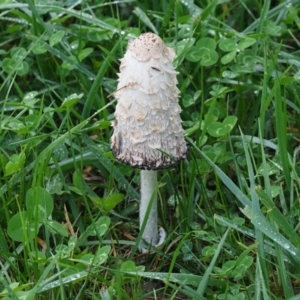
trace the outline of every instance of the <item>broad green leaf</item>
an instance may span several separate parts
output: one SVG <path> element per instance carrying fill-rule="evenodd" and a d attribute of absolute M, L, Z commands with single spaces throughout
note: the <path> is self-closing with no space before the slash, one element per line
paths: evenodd
<path fill-rule="evenodd" d="M 64 193 L 63 188 L 64 183 L 63 179 L 60 174 L 57 174 L 55 175 L 47 181 L 46 185 L 46 189 L 52 196 L 52 194 L 56 194 L 60 195 Z"/>
<path fill-rule="evenodd" d="M 202 56 L 201 52 L 200 52 L 198 47 L 194 46 L 190 48 L 187 52 L 185 56 L 186 59 L 191 62 L 196 62 L 200 61 L 200 60 Z"/>
<path fill-rule="evenodd" d="M 98 28 L 91 28 L 87 33 L 87 39 L 93 42 L 99 42 L 108 39 L 109 35 L 107 34 L 111 33 L 107 30 L 101 30 Z"/>
<path fill-rule="evenodd" d="M 205 174 L 209 172 L 210 168 L 210 167 L 206 162 L 199 159 L 195 159 L 197 160 L 190 161 L 188 165 L 187 170 L 190 173 L 197 172 L 199 174 Z"/>
<path fill-rule="evenodd" d="M 223 70 L 222 77 L 225 78 L 232 79 L 237 77 L 239 75 L 238 73 L 227 70 L 225 70 L 224 72 Z"/>
<path fill-rule="evenodd" d="M 222 51 L 229 52 L 235 51 L 237 49 L 237 45 L 236 43 L 233 39 L 229 38 L 228 39 L 224 39 L 220 41 L 219 46 L 219 47 Z"/>
<path fill-rule="evenodd" d="M 227 87 L 225 87 L 218 85 L 214 85 L 213 84 L 212 89 L 209 93 L 214 97 L 219 98 L 224 98 L 224 96 L 231 90 Z M 206 105 L 213 101 L 213 99 L 209 99 L 205 101 L 205 103 Z M 217 101 L 216 106 L 218 106 L 218 102 Z M 220 108 L 220 106 L 218 109 L 219 112 Z M 218 114 L 217 114 L 218 116 L 220 115 Z M 224 112 L 224 107 L 223 110 Z M 215 114 L 215 109 L 214 112 Z"/>
<path fill-rule="evenodd" d="M 243 39 L 239 42 L 237 46 L 237 50 L 243 50 L 251 46 L 256 43 L 256 39 L 252 38 L 247 38 Z"/>
<path fill-rule="evenodd" d="M 27 52 L 24 48 L 20 47 L 13 47 L 11 51 L 11 58 L 6 57 L 2 62 L 2 66 L 3 70 L 7 73 L 17 72 L 17 74 L 21 76 L 27 74 L 29 71 L 29 67 L 28 63 L 24 61 L 25 57 L 27 56 Z"/>
<path fill-rule="evenodd" d="M 29 128 L 33 126 L 39 122 L 40 118 L 41 117 L 35 114 L 29 114 L 31 115 L 27 115 L 25 118 L 25 123 L 27 128 Z"/>
<path fill-rule="evenodd" d="M 27 54 L 27 52 L 24 48 L 20 47 L 14 47 L 16 48 L 12 48 L 11 53 L 12 59 L 17 63 L 21 63 L 19 62 L 23 61 Z"/>
<path fill-rule="evenodd" d="M 200 64 L 203 66 L 210 66 L 216 63 L 218 59 L 218 55 L 216 51 L 215 52 L 216 47 L 216 43 L 214 39 L 205 37 L 199 40 L 194 47 L 190 48 L 186 54 L 186 59 L 190 61 L 195 62 L 200 60 Z"/>
<path fill-rule="evenodd" d="M 32 217 L 41 221 L 45 222 L 50 214 L 52 213 L 53 209 L 53 201 L 52 197 L 44 188 L 40 187 L 33 187 L 28 190 L 26 194 L 26 207 Z"/>
<path fill-rule="evenodd" d="M 109 121 L 99 120 L 101 121 L 97 121 L 91 125 L 91 129 L 98 129 L 102 130 L 110 127 L 111 126 L 111 122 Z"/>
<path fill-rule="evenodd" d="M 195 43 L 195 39 L 193 38 L 189 38 L 191 39 L 186 39 L 179 41 L 176 45 L 176 50 L 177 56 L 178 56 L 189 51 L 190 51 L 191 47 L 193 47 L 194 43 Z"/>
<path fill-rule="evenodd" d="M 237 122 L 237 120 L 238 120 L 236 116 L 228 116 L 224 119 L 223 123 L 226 127 L 228 129 L 228 133 L 229 132 L 233 129 Z"/>
<path fill-rule="evenodd" d="M 23 101 L 25 105 L 33 108 L 33 105 L 40 99 L 36 99 L 36 97 L 38 94 L 38 92 L 36 91 L 32 91 L 27 93 L 24 95 Z"/>
<path fill-rule="evenodd" d="M 87 253 L 80 257 L 80 259 L 76 259 L 76 261 L 85 265 L 90 265 L 88 266 L 95 264 L 95 255 L 90 253 Z"/>
<path fill-rule="evenodd" d="M 44 252 L 40 251 L 33 251 L 29 253 L 30 257 L 34 260 L 37 261 L 41 261 L 46 262 L 47 257 L 46 256 Z"/>
<path fill-rule="evenodd" d="M 13 130 L 14 132 L 19 133 L 23 133 L 27 132 L 27 128 L 23 122 L 18 119 L 11 119 L 8 124 L 7 124 L 9 128 Z"/>
<path fill-rule="evenodd" d="M 137 271 L 137 268 L 134 262 L 135 261 L 127 260 L 129 261 L 124 261 L 121 266 L 120 269 L 122 271 L 133 272 Z"/>
<path fill-rule="evenodd" d="M 235 282 L 236 281 L 241 279 L 244 277 L 247 270 L 253 263 L 253 257 L 249 256 L 245 256 L 242 260 L 232 261 L 228 261 L 223 264 L 222 268 L 227 275 L 227 276 L 234 277 Z"/>
<path fill-rule="evenodd" d="M 20 76 L 21 76 L 25 75 L 29 73 L 29 66 L 27 62 L 25 61 L 24 61 L 21 63 L 20 64 L 17 70 L 17 74 Z"/>
<path fill-rule="evenodd" d="M 67 148 L 65 144 L 61 144 L 56 148 L 54 150 L 51 157 L 51 162 L 57 161 L 58 162 L 62 161 L 63 160 L 68 158 L 69 153 Z"/>
<path fill-rule="evenodd" d="M 194 104 L 196 99 L 189 94 L 187 94 L 183 97 L 182 102 L 182 103 L 184 107 L 188 107 Z"/>
<path fill-rule="evenodd" d="M 68 246 L 72 249 L 75 249 L 77 242 L 78 239 L 76 235 L 72 236 L 71 236 L 68 242 Z"/>
<path fill-rule="evenodd" d="M 110 223 L 110 218 L 106 216 L 103 216 L 93 224 L 89 225 L 85 233 L 84 234 L 88 236 L 96 236 L 96 235 L 100 237 L 105 235 L 109 227 Z"/>
<path fill-rule="evenodd" d="M 60 66 L 64 69 L 71 70 L 75 69 L 78 62 L 76 57 L 72 55 L 72 56 L 69 57 L 68 61 L 63 61 L 62 65 Z"/>
<path fill-rule="evenodd" d="M 5 169 L 5 175 L 11 175 L 17 172 L 23 167 L 25 160 L 25 155 L 23 152 L 18 155 L 19 154 L 14 154 L 10 157 L 10 161 L 6 164 Z"/>
<path fill-rule="evenodd" d="M 216 244 L 215 244 L 211 246 L 207 246 L 203 247 L 202 252 L 203 258 L 205 258 L 205 260 L 206 260 L 214 255 L 216 251 L 218 245 Z"/>
<path fill-rule="evenodd" d="M 214 137 L 220 137 L 226 135 L 228 132 L 227 128 L 225 127 L 223 123 L 219 122 L 214 122 L 210 124 L 209 125 L 207 129 L 209 134 Z"/>
<path fill-rule="evenodd" d="M 274 185 L 270 187 L 271 197 L 274 198 L 278 196 L 280 192 L 281 188 L 280 186 L 276 186 Z"/>
<path fill-rule="evenodd" d="M 50 37 L 49 42 L 50 46 L 52 46 L 52 47 L 61 41 L 61 40 L 64 36 L 65 35 L 65 31 L 61 30 L 59 31 L 58 31 L 55 33 Z"/>
<path fill-rule="evenodd" d="M 228 134 L 234 127 L 237 121 L 237 117 L 233 116 L 227 116 L 222 123 L 220 122 L 214 122 L 210 123 L 207 129 L 209 134 L 214 137 L 220 137 Z"/>
<path fill-rule="evenodd" d="M 78 95 L 79 94 L 73 93 L 75 94 L 72 94 L 65 98 L 64 99 L 63 104 L 62 102 L 61 107 L 71 108 L 73 106 L 85 95 L 82 93 Z"/>
<path fill-rule="evenodd" d="M 268 35 L 274 36 L 278 36 L 282 28 L 281 27 L 276 25 L 273 21 L 269 20 L 265 20 L 264 23 L 264 33 Z"/>
<path fill-rule="evenodd" d="M 258 169 L 257 172 L 258 175 L 262 175 L 266 174 L 270 176 L 273 175 L 278 174 L 276 175 L 280 174 L 280 169 L 276 163 L 266 162 L 266 164 L 261 164 Z"/>
<path fill-rule="evenodd" d="M 28 239 L 29 240 L 33 239 L 37 233 L 35 229 L 35 225 L 31 222 L 28 211 L 21 211 L 13 216 L 9 221 L 8 224 L 7 232 L 10 238 L 15 241 L 20 242 L 24 242 Z"/>
<path fill-rule="evenodd" d="M 222 57 L 221 59 L 221 63 L 223 64 L 227 64 L 233 60 L 236 56 L 236 51 L 231 51 L 233 52 L 230 52 Z"/>
<path fill-rule="evenodd" d="M 63 244 L 61 244 L 55 247 L 55 249 L 56 253 L 58 254 L 60 258 L 65 258 L 69 257 L 71 253 L 73 250 L 73 248 L 65 245 Z"/>
<path fill-rule="evenodd" d="M 211 50 L 211 51 L 216 49 L 216 45 L 217 45 L 216 41 L 214 39 L 207 37 L 203 37 L 205 38 L 201 38 L 196 44 L 196 47 L 200 49 L 202 48 Z"/>
<path fill-rule="evenodd" d="M 96 200 L 97 205 L 99 205 L 101 209 L 102 209 L 106 212 L 108 212 L 116 207 L 116 205 L 120 203 L 123 200 L 124 196 L 125 195 L 118 193 L 120 194 L 113 194 L 104 199 L 99 197 L 95 199 L 94 197 L 95 202 Z"/>
<path fill-rule="evenodd" d="M 37 55 L 39 54 L 43 54 L 43 53 L 47 52 L 47 48 L 48 44 L 44 41 L 42 40 L 38 40 L 34 42 L 34 46 L 30 47 L 32 48 L 32 52 Z"/>
<path fill-rule="evenodd" d="M 107 261 L 108 257 L 109 252 L 110 254 L 111 247 L 107 245 L 108 246 L 104 246 L 98 249 L 95 255 L 95 264 L 98 265 L 102 264 Z"/>
<path fill-rule="evenodd" d="M 217 62 L 219 57 L 217 52 L 215 51 L 209 51 L 205 50 L 202 55 L 202 57 L 200 63 L 203 66 L 210 66 L 216 63 Z"/>
<path fill-rule="evenodd" d="M 56 221 L 52 220 L 47 220 L 44 225 L 48 228 L 49 231 L 55 234 L 58 234 L 64 237 L 68 237 L 68 232 L 61 224 Z"/>
<path fill-rule="evenodd" d="M 83 40 L 79 38 L 77 39 L 76 39 L 71 42 L 70 43 L 69 45 L 72 50 L 84 49 L 84 48 L 86 44 L 87 43 Z"/>
<path fill-rule="evenodd" d="M 17 288 L 21 285 L 20 284 L 19 282 L 14 282 L 10 284 L 9 283 L 9 288 L 14 291 L 18 289 Z M 8 295 L 8 289 L 4 289 L 4 290 L 0 292 L 0 296 L 2 297 L 3 296 Z"/>
<path fill-rule="evenodd" d="M 4 58 L 3 63 L 2 61 L 2 66 L 3 70 L 7 73 L 11 73 L 15 71 L 17 67 L 16 63 L 10 58 Z"/>
<path fill-rule="evenodd" d="M 223 160 L 227 155 L 226 149 L 223 144 L 219 143 L 215 143 L 213 146 L 209 145 L 207 145 L 203 146 L 203 151 L 213 162 L 219 161 L 219 159 L 221 159 Z"/>
<path fill-rule="evenodd" d="M 25 291 L 20 291 L 16 292 L 16 296 L 17 296 L 19 300 L 35 300 L 36 298 L 36 289 L 31 289 L 33 290 Z"/>
<path fill-rule="evenodd" d="M 79 61 L 81 61 L 85 59 L 87 57 L 93 52 L 93 48 L 86 48 L 81 51 L 80 52 L 78 56 Z"/>
<path fill-rule="evenodd" d="M 252 49 L 247 49 L 243 51 L 237 56 L 237 62 L 242 66 L 240 66 L 242 69 L 246 67 L 245 66 L 253 67 L 258 59 Z"/>

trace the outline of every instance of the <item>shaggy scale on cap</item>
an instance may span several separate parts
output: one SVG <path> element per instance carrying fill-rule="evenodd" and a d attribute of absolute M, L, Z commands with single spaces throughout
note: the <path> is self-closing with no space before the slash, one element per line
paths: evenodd
<path fill-rule="evenodd" d="M 178 103 L 177 73 L 174 69 L 172 62 L 175 56 L 174 50 L 165 46 L 161 38 L 152 33 L 145 33 L 129 43 L 128 49 L 121 63 L 117 91 L 113 94 L 118 100 L 115 113 L 115 120 L 113 123 L 114 132 L 111 138 L 111 149 L 118 160 L 137 168 L 144 169 L 155 169 L 166 168 L 175 164 L 182 159 L 186 158 L 187 148 L 179 114 L 181 109 Z"/>

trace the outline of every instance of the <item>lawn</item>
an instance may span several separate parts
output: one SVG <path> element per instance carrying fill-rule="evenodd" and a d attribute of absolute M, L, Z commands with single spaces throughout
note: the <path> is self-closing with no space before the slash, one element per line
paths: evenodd
<path fill-rule="evenodd" d="M 162 299 L 228 299 L 232 300 L 255 299 L 300 299 L 300 159 L 300 0 L 274 1 L 267 0 L 241 1 L 235 0 L 103 1 L 0 0 L 0 265 L 0 299 L 99 299 L 103 300 Z M 124 56 L 129 42 L 147 31 L 160 36 L 166 45 L 177 52 L 173 62 L 177 75 L 182 124 L 188 148 L 188 157 L 172 167 L 159 170 L 156 187 L 159 223 L 167 232 L 165 243 L 147 253 L 139 252 L 143 228 L 139 229 L 140 170 L 119 162 L 110 149 L 117 100 L 114 96 L 117 88 L 120 59 Z"/>

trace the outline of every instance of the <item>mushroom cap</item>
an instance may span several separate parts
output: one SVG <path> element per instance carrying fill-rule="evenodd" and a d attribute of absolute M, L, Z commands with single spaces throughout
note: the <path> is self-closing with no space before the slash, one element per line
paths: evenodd
<path fill-rule="evenodd" d="M 175 52 L 172 48 L 167 48 L 164 43 L 160 37 L 152 33 L 146 33 L 141 35 L 137 38 L 129 43 L 128 49 L 131 51 L 131 55 L 137 59 L 138 60 L 143 61 L 147 61 L 151 59 L 151 58 L 158 59 L 163 56 L 169 57 L 173 59 L 175 56 Z"/>
<path fill-rule="evenodd" d="M 114 132 L 111 138 L 111 147 L 112 151 L 118 160 L 137 168 L 144 169 L 156 169 L 165 168 L 173 165 L 187 156 L 187 146 L 184 137 L 184 131 L 181 125 L 180 113 L 181 109 L 178 103 L 177 73 L 172 64 L 175 54 L 173 49 L 166 47 L 161 38 L 152 33 L 145 33 L 129 43 L 129 46 L 121 62 L 117 91 L 114 94 L 118 101 L 115 113 L 115 120 L 113 123 Z"/>

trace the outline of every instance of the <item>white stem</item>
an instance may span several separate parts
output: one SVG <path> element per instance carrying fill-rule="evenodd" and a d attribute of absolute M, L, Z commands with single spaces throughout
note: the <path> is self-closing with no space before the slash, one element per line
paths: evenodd
<path fill-rule="evenodd" d="M 140 214 L 140 230 L 143 224 L 147 210 L 151 200 L 152 200 L 152 206 L 150 210 L 146 225 L 142 237 L 142 239 L 148 243 L 154 246 L 158 243 L 158 226 L 157 221 L 158 217 L 157 208 L 157 171 L 151 170 L 141 170 L 140 176 L 141 180 L 141 191 Z M 140 247 L 140 248 L 143 253 L 145 249 Z"/>

